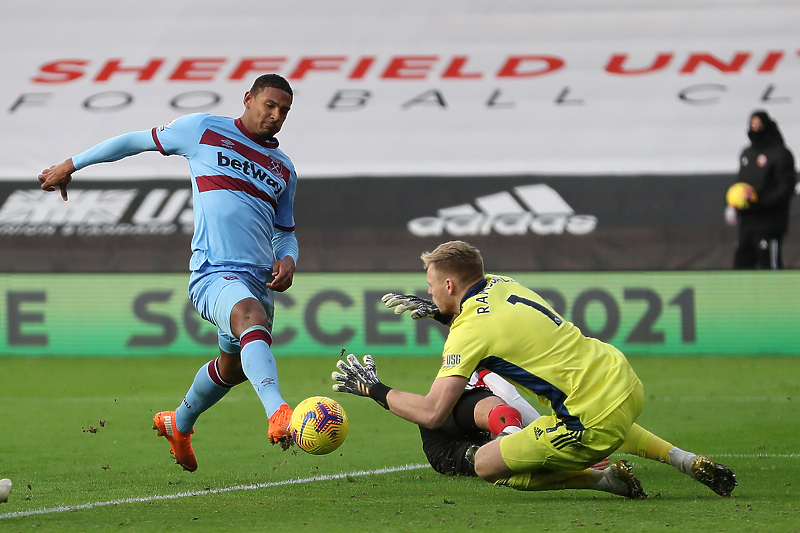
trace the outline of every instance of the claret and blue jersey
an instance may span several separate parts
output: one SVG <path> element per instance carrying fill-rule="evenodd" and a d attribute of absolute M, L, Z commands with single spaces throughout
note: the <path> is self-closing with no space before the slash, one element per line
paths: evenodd
<path fill-rule="evenodd" d="M 165 155 L 181 155 L 189 161 L 192 180 L 194 216 L 195 223 L 190 268 L 195 271 L 205 264 L 218 265 L 233 265 L 251 268 L 271 268 L 273 261 L 273 236 L 276 229 L 291 233 L 294 229 L 293 205 L 297 179 L 291 160 L 280 150 L 276 139 L 262 141 L 246 130 L 239 119 L 205 114 L 191 114 L 152 130 L 152 136 L 160 152 Z"/>

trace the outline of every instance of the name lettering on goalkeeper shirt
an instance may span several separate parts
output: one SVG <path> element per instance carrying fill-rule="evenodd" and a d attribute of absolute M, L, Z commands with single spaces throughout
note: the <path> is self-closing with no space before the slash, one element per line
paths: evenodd
<path fill-rule="evenodd" d="M 499 276 L 495 276 L 490 279 L 482 291 L 480 291 L 474 301 L 483 304 L 476 309 L 476 314 L 486 314 L 491 312 L 490 305 L 488 298 L 489 293 L 488 292 L 495 284 L 513 282 L 514 280 L 510 278 L 504 278 Z"/>

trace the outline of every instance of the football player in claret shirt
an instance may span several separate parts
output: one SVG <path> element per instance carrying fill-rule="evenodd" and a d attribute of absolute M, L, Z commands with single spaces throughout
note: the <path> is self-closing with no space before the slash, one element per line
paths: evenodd
<path fill-rule="evenodd" d="M 416 316 L 431 316 L 451 326 L 444 348 L 441 367 L 427 395 L 419 395 L 390 388 L 378 379 L 375 363 L 370 355 L 364 356 L 364 365 L 352 354 L 337 364 L 339 371 L 332 374 L 335 391 L 370 397 L 399 417 L 430 429 L 441 426 L 458 401 L 475 369 L 487 369 L 508 380 L 552 410 L 552 414 L 540 416 L 525 428 L 482 445 L 474 455 L 475 473 L 486 481 L 520 490 L 594 489 L 637 499 L 648 496 L 624 459 L 598 471 L 589 467 L 617 450 L 667 463 L 724 496 L 729 496 L 737 484 L 734 473 L 726 466 L 673 446 L 635 423 L 644 405 L 644 387 L 623 354 L 612 345 L 584 336 L 577 327 L 557 314 L 542 297 L 506 276 L 484 274 L 482 257 L 477 249 L 463 241 L 451 241 L 422 256 L 432 301 L 416 302 L 424 310 Z M 404 295 L 395 295 L 400 305 Z"/>
<path fill-rule="evenodd" d="M 283 292 L 291 286 L 298 256 L 293 209 L 297 178 L 292 161 L 279 148 L 275 136 L 281 129 L 292 104 L 293 93 L 288 81 L 275 73 L 258 77 L 244 96 L 244 112 L 239 119 L 205 114 L 190 114 L 177 119 L 168 125 L 121 135 L 103 142 L 42 172 L 39 176 L 42 190 L 49 191 L 59 189 L 64 200 L 68 199 L 67 188 L 74 172 L 93 164 L 114 161 L 146 151 L 158 151 L 165 155 L 181 155 L 189 161 L 193 194 L 194 232 L 191 245 L 189 295 L 199 314 L 218 327 L 220 356 L 201 367 L 184 399 L 174 411 L 164 411 L 155 415 L 154 428 L 167 439 L 178 464 L 188 471 L 195 471 L 198 465 L 189 439 L 199 415 L 215 404 L 234 386 L 249 380 L 263 405 L 269 420 L 268 439 L 285 447 L 292 443 L 288 431 L 292 410 L 281 396 L 275 359 L 270 349 L 274 310 L 273 291 Z"/>

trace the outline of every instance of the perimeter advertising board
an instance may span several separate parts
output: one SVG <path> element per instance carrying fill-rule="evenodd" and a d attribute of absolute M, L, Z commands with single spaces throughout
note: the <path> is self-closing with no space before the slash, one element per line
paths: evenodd
<path fill-rule="evenodd" d="M 575 323 L 586 334 L 614 344 L 628 354 L 716 355 L 769 354 L 800 355 L 800 275 L 796 272 L 711 272 L 701 273 L 514 274 L 513 278 L 543 295 L 558 313 Z M 186 297 L 186 275 L 134 275 L 68 274 L 54 275 L 0 274 L 0 355 L 45 356 L 117 356 L 200 355 L 213 356 L 216 352 L 216 329 L 201 320 Z M 432 320 L 414 320 L 385 308 L 379 298 L 387 292 L 426 294 L 424 273 L 412 274 L 298 274 L 290 291 L 277 295 L 273 349 L 279 357 L 306 355 L 338 357 L 341 350 L 378 355 L 440 356 L 447 329 Z"/>
<path fill-rule="evenodd" d="M 463 239 L 480 248 L 489 267 L 497 271 L 720 270 L 731 268 L 736 231 L 723 223 L 724 193 L 735 177 L 728 175 L 707 176 L 598 176 L 578 178 L 543 176 L 476 178 L 351 178 L 302 180 L 298 186 L 295 217 L 300 249 L 300 272 L 408 272 L 420 269 L 419 254 L 447 240 Z M 34 182 L 0 182 L 0 272 L 187 272 L 192 226 L 191 191 L 187 180 L 110 180 L 75 183 L 67 203 L 57 194 L 40 191 Z M 796 206 L 784 245 L 786 268 L 800 268 L 800 207 Z"/>

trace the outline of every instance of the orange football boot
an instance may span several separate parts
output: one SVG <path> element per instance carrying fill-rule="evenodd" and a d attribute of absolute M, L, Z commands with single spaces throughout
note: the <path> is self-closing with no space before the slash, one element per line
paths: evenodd
<path fill-rule="evenodd" d="M 283 404 L 273 414 L 269 419 L 268 437 L 272 445 L 280 443 L 283 449 L 288 448 L 293 442 L 289 428 L 291 421 L 293 411 L 287 404 Z"/>
<path fill-rule="evenodd" d="M 182 466 L 186 470 L 192 472 L 196 470 L 198 466 L 191 444 L 191 434 L 195 432 L 193 429 L 188 433 L 181 433 L 175 426 L 175 411 L 166 411 L 155 414 L 153 429 L 157 430 L 159 436 L 164 436 L 170 443 L 170 453 L 174 455 L 176 459 L 176 463 Z"/>

